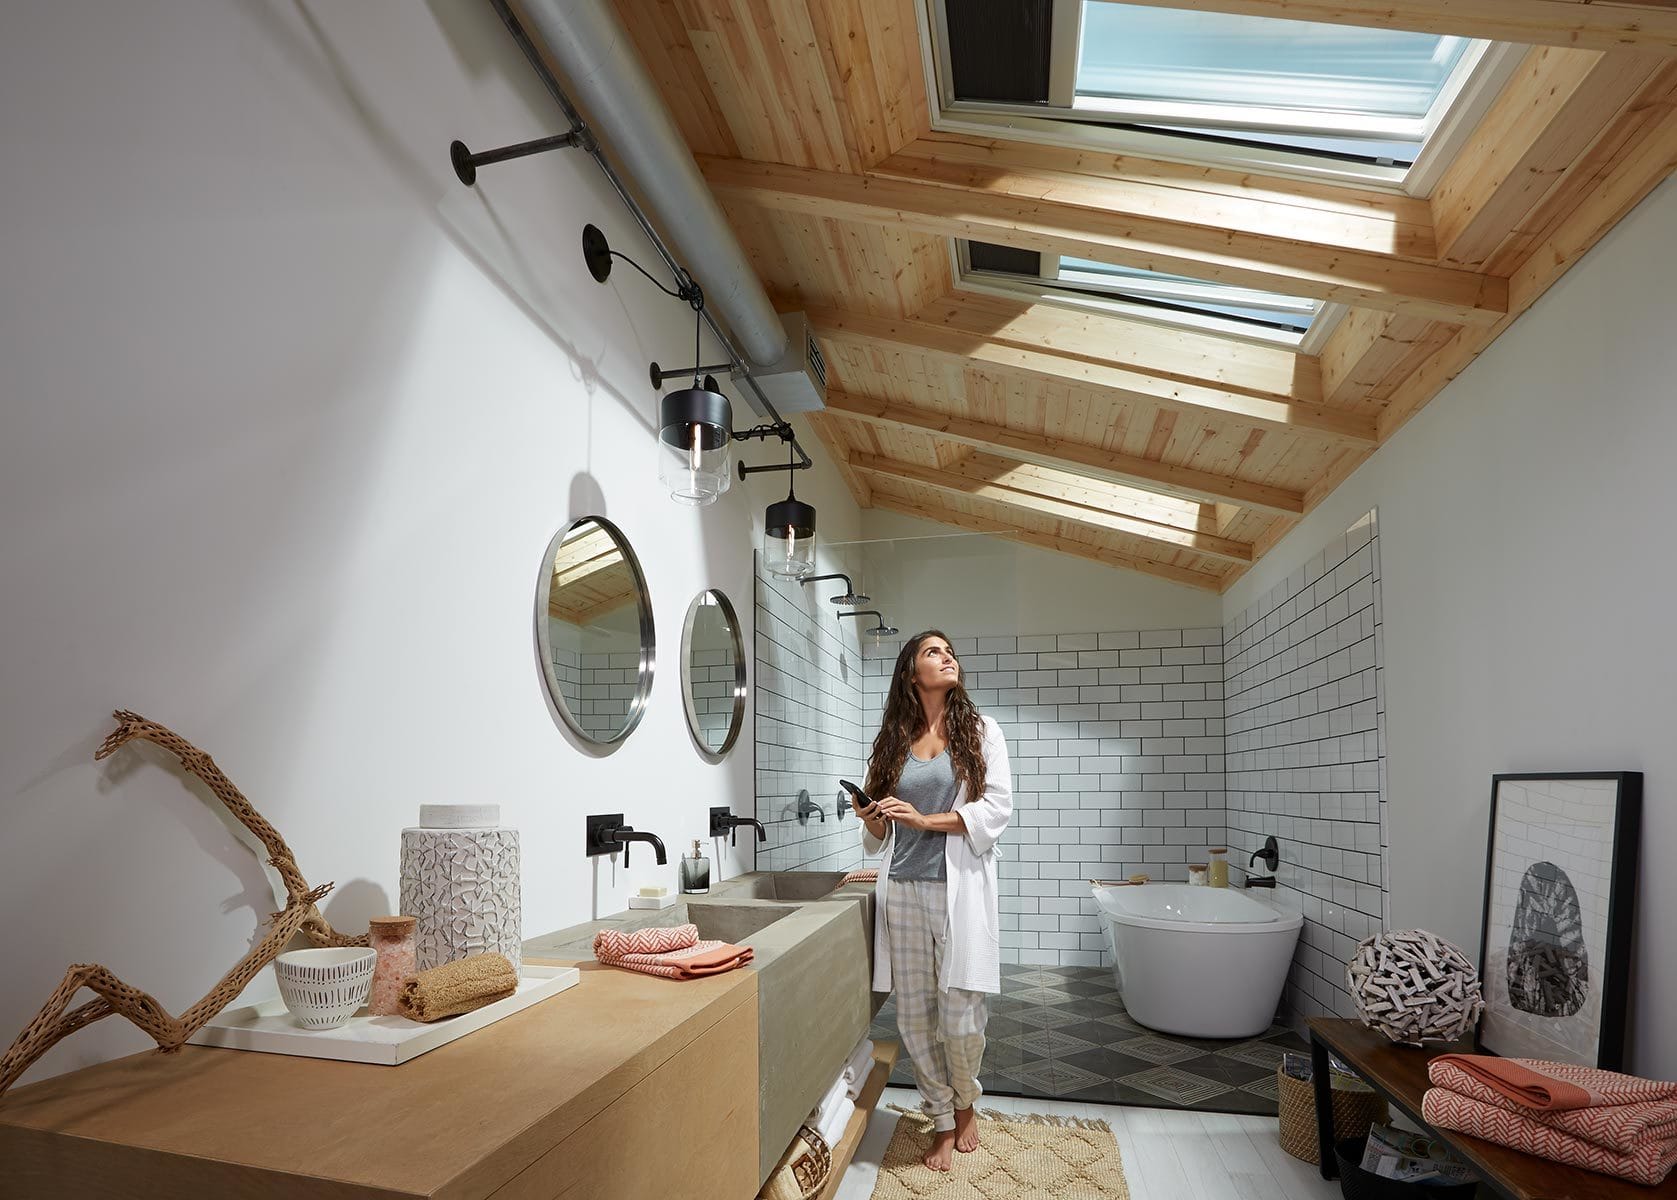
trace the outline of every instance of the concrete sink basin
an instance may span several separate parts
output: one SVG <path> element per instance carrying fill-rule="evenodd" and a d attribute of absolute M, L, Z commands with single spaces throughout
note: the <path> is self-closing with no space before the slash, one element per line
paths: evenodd
<path fill-rule="evenodd" d="M 844 876 L 841 872 L 795 871 L 758 872 L 721 885 L 717 889 L 718 894 L 733 897 L 748 896 L 753 899 L 804 902 L 827 898 L 838 888 Z"/>

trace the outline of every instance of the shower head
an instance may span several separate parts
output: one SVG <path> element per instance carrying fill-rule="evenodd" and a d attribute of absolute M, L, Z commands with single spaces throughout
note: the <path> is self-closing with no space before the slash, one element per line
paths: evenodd
<path fill-rule="evenodd" d="M 882 624 L 867 632 L 877 637 L 893 636 L 898 635 L 900 631 L 894 627 L 887 627 Z"/>
<path fill-rule="evenodd" d="M 854 607 L 869 602 L 872 597 L 856 591 L 848 575 L 840 573 L 833 573 L 807 577 L 800 582 L 807 584 L 819 581 L 838 579 L 845 583 L 845 593 L 830 597 L 830 602 L 841 607 Z"/>

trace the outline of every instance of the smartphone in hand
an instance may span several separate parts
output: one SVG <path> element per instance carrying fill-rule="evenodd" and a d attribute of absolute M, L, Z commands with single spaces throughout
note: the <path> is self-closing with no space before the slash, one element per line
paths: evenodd
<path fill-rule="evenodd" d="M 869 820 L 876 819 L 878 815 L 876 803 L 859 787 L 850 781 L 841 779 L 840 786 L 850 793 L 863 818 Z"/>

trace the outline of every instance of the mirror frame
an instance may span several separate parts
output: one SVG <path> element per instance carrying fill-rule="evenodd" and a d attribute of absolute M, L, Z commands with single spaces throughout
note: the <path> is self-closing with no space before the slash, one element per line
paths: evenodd
<path fill-rule="evenodd" d="M 542 679 L 550 699 L 570 731 L 586 745 L 614 749 L 634 731 L 644 715 L 651 694 L 656 658 L 653 607 L 643 570 L 630 542 L 615 523 L 602 516 L 587 514 L 567 522 L 551 539 L 544 554 L 537 589 L 534 618 Z M 548 623 L 548 613 L 555 555 L 567 535 L 585 521 L 592 521 L 606 531 L 623 554 L 630 569 L 638 598 L 640 638 L 635 692 L 624 726 L 610 738 L 602 739 L 584 730 L 570 709 L 552 674 L 552 649 Z"/>
<path fill-rule="evenodd" d="M 728 755 L 736 743 L 743 726 L 747 695 L 749 690 L 742 635 L 738 615 L 728 596 L 719 589 L 709 588 L 698 593 L 690 603 L 684 620 L 679 667 L 682 694 L 690 735 L 702 757 L 713 763 L 719 763 Z M 713 750 L 703 739 L 692 693 L 689 672 L 693 634 L 701 599 L 707 595 L 714 598 L 728 624 L 734 658 L 733 707 L 728 733 L 721 747 Z"/>

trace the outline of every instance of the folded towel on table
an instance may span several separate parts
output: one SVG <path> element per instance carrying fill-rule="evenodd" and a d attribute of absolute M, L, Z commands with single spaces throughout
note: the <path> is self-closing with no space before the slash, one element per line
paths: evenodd
<path fill-rule="evenodd" d="M 813 1113 L 809 1124 L 819 1132 L 830 1149 L 835 1149 L 843 1135 L 856 1106 L 847 1097 L 829 1114 L 816 1123 Z"/>
<path fill-rule="evenodd" d="M 846 1086 L 847 1095 L 853 1100 L 858 1096 L 872 1070 L 874 1045 L 871 1040 L 864 1038 L 858 1045 L 842 1071 L 841 1076 Z"/>
<path fill-rule="evenodd" d="M 1542 1158 L 1650 1186 L 1660 1184 L 1677 1161 L 1677 1138 L 1650 1139 L 1633 1153 L 1622 1153 L 1572 1135 L 1525 1114 L 1481 1102 L 1441 1087 L 1432 1087 L 1423 1095 L 1422 1118 L 1434 1128 L 1459 1132 Z"/>
<path fill-rule="evenodd" d="M 1653 1081 L 1602 1069 L 1539 1060 L 1502 1058 L 1491 1055 L 1449 1054 L 1434 1058 L 1429 1065 L 1429 1080 L 1436 1085 L 1456 1088 L 1439 1078 L 1437 1072 L 1444 1071 L 1451 1079 L 1466 1075 L 1484 1087 L 1492 1089 L 1523 1110 L 1556 1111 L 1677 1099 L 1677 1083 Z"/>
<path fill-rule="evenodd" d="M 715 940 L 698 940 L 695 924 L 649 928 L 626 933 L 620 930 L 601 930 L 596 936 L 594 947 L 596 958 L 609 965 L 674 979 L 696 978 L 720 973 L 743 966 L 751 961 L 754 953 L 752 949 Z"/>
<path fill-rule="evenodd" d="M 1558 1109 L 1535 1109 L 1522 1106 L 1504 1091 L 1485 1082 L 1479 1075 L 1463 1068 L 1456 1060 L 1465 1056 L 1443 1056 L 1429 1064 L 1429 1078 L 1432 1084 L 1484 1104 L 1519 1114 L 1570 1135 L 1620 1153 L 1635 1154 L 1651 1141 L 1677 1139 L 1677 1100 L 1658 1100 Z"/>
<path fill-rule="evenodd" d="M 876 868 L 854 870 L 846 874 L 841 881 L 840 886 L 852 883 L 863 882 L 877 882 L 878 872 Z"/>
<path fill-rule="evenodd" d="M 431 1022 L 445 1017 L 463 1014 L 512 995 L 517 989 L 518 974 L 506 956 L 496 953 L 486 953 L 471 956 L 407 977 L 400 986 L 397 1002 L 403 1016 L 422 1022 Z"/>

